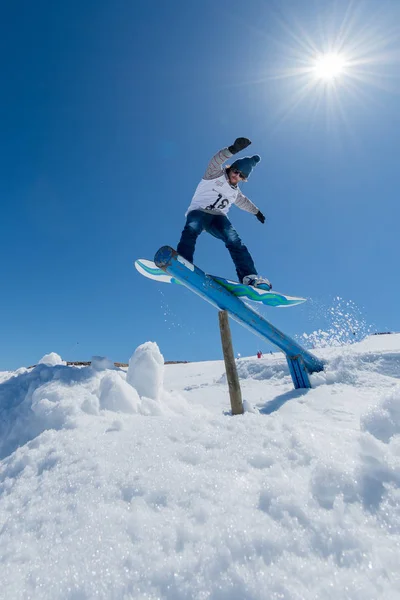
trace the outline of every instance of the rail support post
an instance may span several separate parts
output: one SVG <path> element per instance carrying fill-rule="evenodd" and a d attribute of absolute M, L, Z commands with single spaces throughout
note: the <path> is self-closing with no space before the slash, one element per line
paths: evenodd
<path fill-rule="evenodd" d="M 222 309 L 219 313 L 219 323 L 222 346 L 230 398 L 232 413 L 234 415 L 243 414 L 244 411 L 243 406 L 241 391 L 234 355 L 230 328 L 229 323 L 228 312 Z"/>
<path fill-rule="evenodd" d="M 305 365 L 304 361 L 301 355 L 294 356 L 286 356 L 289 368 L 295 389 L 306 388 L 311 388 L 311 384 L 309 378 L 308 372 Z"/>

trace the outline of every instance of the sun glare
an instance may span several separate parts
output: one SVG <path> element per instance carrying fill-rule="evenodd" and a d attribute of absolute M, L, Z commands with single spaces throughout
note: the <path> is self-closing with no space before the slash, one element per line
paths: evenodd
<path fill-rule="evenodd" d="M 339 54 L 335 53 L 329 53 L 321 55 L 316 59 L 314 67 L 315 76 L 319 79 L 332 80 L 343 74 L 346 62 L 343 56 Z"/>
<path fill-rule="evenodd" d="M 351 0 L 343 11 L 337 9 L 336 2 L 326 3 L 326 9 L 313 12 L 309 30 L 303 16 L 298 16 L 295 9 L 276 13 L 278 25 L 276 37 L 271 38 L 274 45 L 268 45 L 271 55 L 266 70 L 268 75 L 254 81 L 260 83 L 276 81 L 276 89 L 282 89 L 281 102 L 277 105 L 275 121 L 277 127 L 302 105 L 317 119 L 324 113 L 326 126 L 332 127 L 337 119 L 350 126 L 349 120 L 351 112 L 346 110 L 346 103 L 354 102 L 362 108 L 370 102 L 376 102 L 376 91 L 398 91 L 399 56 L 398 27 L 397 22 L 379 9 L 366 15 L 361 0 Z"/>

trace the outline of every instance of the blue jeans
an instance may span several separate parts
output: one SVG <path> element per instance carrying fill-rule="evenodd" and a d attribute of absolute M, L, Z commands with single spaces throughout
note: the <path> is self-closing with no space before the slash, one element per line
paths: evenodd
<path fill-rule="evenodd" d="M 176 251 L 187 260 L 192 263 L 194 254 L 195 246 L 198 236 L 205 230 L 216 238 L 223 241 L 230 254 L 235 265 L 239 281 L 242 282 L 243 278 L 248 275 L 257 273 L 252 257 L 246 247 L 242 242 L 237 232 L 229 220 L 225 215 L 215 215 L 199 210 L 194 210 L 188 213 L 185 226 L 182 232 L 181 238 Z"/>

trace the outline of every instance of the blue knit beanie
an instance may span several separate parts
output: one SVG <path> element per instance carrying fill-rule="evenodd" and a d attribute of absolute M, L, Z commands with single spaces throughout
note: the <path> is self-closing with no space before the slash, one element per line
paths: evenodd
<path fill-rule="evenodd" d="M 231 165 L 231 169 L 236 169 L 240 171 L 247 179 L 256 165 L 261 159 L 259 155 L 255 155 L 251 157 L 246 157 L 238 159 Z"/>

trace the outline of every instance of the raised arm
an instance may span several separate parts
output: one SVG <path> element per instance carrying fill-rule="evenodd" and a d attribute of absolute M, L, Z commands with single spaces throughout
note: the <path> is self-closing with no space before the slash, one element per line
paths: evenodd
<path fill-rule="evenodd" d="M 230 157 L 239 152 L 251 144 L 250 140 L 246 138 L 237 138 L 234 143 L 230 146 L 221 150 L 214 155 L 210 161 L 207 168 L 203 179 L 209 180 L 214 179 L 222 175 L 223 171 L 222 165 L 227 161 Z"/>
<path fill-rule="evenodd" d="M 228 148 L 224 148 L 216 153 L 211 159 L 208 165 L 204 175 L 203 179 L 210 180 L 215 179 L 222 175 L 223 171 L 222 165 L 229 159 L 232 155 Z"/>

